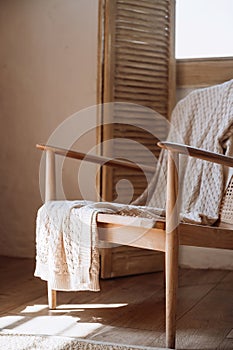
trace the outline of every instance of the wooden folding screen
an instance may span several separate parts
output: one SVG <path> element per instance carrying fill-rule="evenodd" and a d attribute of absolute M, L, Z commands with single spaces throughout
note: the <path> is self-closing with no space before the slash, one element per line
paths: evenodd
<path fill-rule="evenodd" d="M 104 103 L 111 102 L 125 102 L 121 105 L 103 106 L 101 116 L 103 123 L 111 123 L 111 125 L 103 125 L 100 131 L 99 140 L 102 145 L 102 154 L 113 157 L 119 157 L 150 165 L 151 159 L 150 152 L 157 158 L 159 150 L 156 145 L 157 138 L 165 139 L 167 131 L 166 127 L 157 120 L 149 109 L 154 110 L 168 119 L 174 105 L 175 97 L 175 69 L 174 46 L 174 24 L 175 0 L 100 0 L 99 55 L 99 87 L 98 102 Z M 102 252 L 102 277 L 106 277 L 143 272 L 154 271 L 157 259 L 157 268 L 161 269 L 162 259 L 150 252 L 122 247 L 106 249 Z M 148 184 L 148 178 L 142 173 L 138 173 L 117 169 L 104 168 L 100 180 L 100 184 L 102 199 L 110 201 L 118 199 L 116 189 L 117 184 L 121 202 L 128 202 L 129 198 L 135 199 L 142 193 Z M 127 183 L 118 181 L 125 178 L 133 184 L 133 194 Z M 141 112 L 140 106 L 150 108 Z M 108 140 L 113 140 L 111 145 L 104 143 Z M 144 131 L 148 128 L 152 133 Z M 130 144 L 129 139 L 135 142 Z"/>

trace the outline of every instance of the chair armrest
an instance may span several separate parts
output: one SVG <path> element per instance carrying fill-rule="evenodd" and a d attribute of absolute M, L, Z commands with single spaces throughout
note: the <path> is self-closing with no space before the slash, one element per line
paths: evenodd
<path fill-rule="evenodd" d="M 144 172 L 149 173 L 153 173 L 155 172 L 155 168 L 150 166 L 132 163 L 128 161 L 117 159 L 113 159 L 106 157 L 93 155 L 75 151 L 73 150 L 69 150 L 58 147 L 48 146 L 50 145 L 37 144 L 36 147 L 41 150 L 45 151 L 48 150 L 53 152 L 58 155 L 79 160 L 82 160 L 93 163 L 103 165 L 114 167 L 118 167 L 125 168 L 132 170 L 141 170 Z"/>
<path fill-rule="evenodd" d="M 233 167 L 233 157 L 231 157 L 216 153 L 197 148 L 186 145 L 170 142 L 159 142 L 158 145 L 160 147 L 176 153 L 183 154 L 200 159 L 223 165 L 230 167 Z"/>

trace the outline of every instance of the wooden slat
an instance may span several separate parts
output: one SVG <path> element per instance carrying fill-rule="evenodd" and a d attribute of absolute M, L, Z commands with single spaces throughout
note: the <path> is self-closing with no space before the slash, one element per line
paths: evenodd
<path fill-rule="evenodd" d="M 226 156 L 221 154 L 219 154 L 201 149 L 185 145 L 169 142 L 159 142 L 158 145 L 159 147 L 167 149 L 172 151 L 175 152 L 193 157 L 204 160 L 212 162 L 230 167 L 233 167 L 233 157 Z"/>
<path fill-rule="evenodd" d="M 121 15 L 123 18 L 124 12 L 127 16 L 129 12 L 129 14 L 132 18 L 132 11 L 133 13 L 133 15 L 138 17 L 137 18 L 145 19 L 146 22 L 147 20 L 147 16 L 150 17 L 151 15 L 152 19 L 156 16 L 160 15 L 161 17 L 162 18 L 166 20 L 167 10 L 168 9 L 160 8 L 151 8 L 147 10 L 147 8 L 145 11 L 145 8 L 141 11 L 134 8 L 134 10 L 133 12 L 132 10 L 132 6 L 127 6 L 127 4 L 125 3 L 121 5 L 123 6 L 119 6 L 119 13 L 121 10 Z"/>
<path fill-rule="evenodd" d="M 118 99 L 122 101 L 122 100 L 129 101 L 133 101 L 139 103 L 143 103 L 147 106 L 148 104 L 152 104 L 152 105 L 156 102 L 156 98 L 147 94 L 137 93 L 133 93 L 133 90 L 130 94 L 130 92 L 125 92 L 128 90 L 126 90 L 122 92 L 116 89 L 116 90 L 118 93 Z M 161 98 L 157 97 L 157 101 L 166 100 L 166 98 L 161 96 Z M 125 137 L 126 139 L 126 134 Z"/>
<path fill-rule="evenodd" d="M 212 248 L 229 249 L 233 249 L 233 232 L 231 228 L 215 227 L 211 226 L 197 225 L 186 223 L 179 224 L 180 244 L 183 245 L 205 247 Z M 138 226 L 139 232 L 140 232 L 147 228 L 142 228 L 142 220 L 138 218 L 127 216 L 104 214 L 99 214 L 98 218 L 98 222 L 100 222 L 100 225 L 104 224 L 107 229 L 109 224 L 109 230 L 113 233 L 108 236 L 108 239 L 112 239 L 114 232 L 115 227 L 120 233 L 121 227 L 126 236 L 122 239 L 127 241 L 126 237 L 130 237 L 131 233 L 133 227 Z M 159 231 L 157 229 L 164 231 L 165 227 L 165 222 L 160 219 L 156 224 L 156 228 L 150 230 L 150 234 L 146 237 L 152 240 L 153 243 L 154 239 L 153 235 L 157 235 L 158 231 L 161 236 L 157 239 L 160 239 L 164 235 Z M 143 220 L 149 224 L 150 220 L 148 218 Z M 142 241 L 140 241 L 140 247 L 142 247 Z M 127 231 L 129 225 L 129 235 Z M 150 249 L 154 249 L 152 244 Z"/>
<path fill-rule="evenodd" d="M 113 159 L 107 157 L 97 156 L 80 152 L 75 151 L 47 145 L 39 144 L 37 144 L 37 148 L 44 151 L 45 150 L 53 151 L 55 154 L 79 160 L 85 160 L 85 161 L 94 163 L 102 165 L 106 165 L 114 167 L 117 166 L 121 166 L 133 170 L 131 169 L 140 170 L 140 167 L 141 168 L 139 164 L 131 163 L 123 160 Z M 147 166 L 142 165 L 142 167 L 143 171 L 147 172 L 154 172 L 154 168 Z"/>
<path fill-rule="evenodd" d="M 132 77 L 132 74 L 131 76 L 127 76 L 125 79 L 123 73 L 120 77 L 120 74 L 118 77 L 118 81 L 116 85 L 117 86 L 123 86 L 127 84 L 127 86 L 134 87 L 145 87 L 145 83 L 143 78 L 143 80 L 140 78 L 139 80 L 138 76 L 136 81 L 136 76 Z M 165 87 L 163 82 L 154 82 L 153 78 L 152 80 L 151 78 L 151 82 L 150 91 L 153 87 L 153 89 L 164 89 Z"/>
<path fill-rule="evenodd" d="M 149 67 L 148 63 L 145 63 L 142 57 L 141 58 L 141 63 L 131 61 L 123 59 L 119 59 L 117 65 L 116 63 L 117 72 L 115 73 L 120 74 L 121 72 L 125 72 L 126 69 L 129 70 L 129 74 L 136 74 L 138 77 L 146 75 L 150 72 L 152 71 L 154 73 L 150 76 L 153 77 L 153 81 L 156 83 L 161 83 L 165 84 L 164 77 L 167 77 L 167 73 L 166 69 L 163 68 L 165 67 L 159 64 L 155 66 L 157 67 L 153 69 L 153 63 L 152 59 Z"/>
<path fill-rule="evenodd" d="M 169 23 L 163 18 L 159 18 L 157 15 L 153 16 L 152 17 L 150 13 L 146 14 L 146 20 L 145 17 L 145 13 L 139 15 L 139 17 L 137 13 L 134 13 L 134 20 L 132 23 L 132 16 L 131 12 L 128 16 L 123 11 L 122 14 L 119 10 L 118 14 L 120 17 L 117 22 L 118 26 L 117 27 L 119 32 L 124 30 L 131 33 L 132 35 L 134 34 L 138 34 L 138 40 L 140 37 L 147 36 L 151 38 L 152 38 L 158 34 L 158 35 L 162 35 L 168 29 L 165 25 Z M 158 17 L 158 19 L 155 23 L 154 21 L 154 17 Z M 136 26 L 134 25 L 137 24 Z"/>
<path fill-rule="evenodd" d="M 230 229 L 219 227 L 206 226 L 187 224 L 180 224 L 179 230 L 180 232 L 180 244 L 183 245 L 202 247 L 212 248 L 227 249 L 233 249 L 233 233 L 232 229 Z"/>
<path fill-rule="evenodd" d="M 144 55 L 151 54 L 155 57 L 158 57 L 159 59 L 163 59 L 167 61 L 168 58 L 167 51 L 166 47 L 162 44 L 156 43 L 155 42 L 153 46 L 144 44 L 139 42 L 134 41 L 130 41 L 125 38 L 126 39 L 119 40 L 121 39 L 116 40 L 117 44 L 119 44 L 124 45 L 125 51 L 126 52 L 130 52 L 130 50 L 135 50 L 135 54 L 137 52 L 141 52 L 141 54 L 142 58 Z M 142 53 L 142 50 L 143 51 L 145 52 Z"/>
<path fill-rule="evenodd" d="M 136 39 L 138 41 L 146 41 L 147 43 L 147 40 L 155 42 L 155 38 L 160 41 L 163 37 L 166 29 L 164 25 L 164 21 L 161 21 L 161 23 L 157 22 L 157 26 L 155 27 L 151 26 L 151 24 L 149 21 L 148 23 L 142 20 L 141 23 L 137 21 L 138 26 L 136 28 L 134 23 L 131 21 L 130 23 L 130 17 L 129 19 L 125 18 L 124 20 L 120 20 L 118 23 L 118 33 L 122 35 L 127 35 L 127 36 L 131 35 L 131 37 Z M 161 44 L 164 46 L 163 42 Z"/>
<path fill-rule="evenodd" d="M 127 41 L 127 37 L 130 35 L 132 41 L 138 42 L 138 44 L 143 44 L 148 45 L 150 44 L 155 45 L 155 39 L 159 40 L 157 45 L 156 43 L 156 47 L 164 48 L 164 52 L 166 55 L 167 51 L 166 43 L 161 40 L 163 39 L 165 32 L 164 28 L 164 24 L 162 25 L 160 29 L 159 27 L 148 33 L 145 31 L 141 30 L 135 31 L 136 30 L 132 28 L 120 27 L 118 29 L 118 36 L 117 41 Z"/>
<path fill-rule="evenodd" d="M 145 63 L 149 63 L 151 66 L 156 60 L 156 67 L 153 68 L 157 71 L 161 69 L 167 72 L 166 61 L 165 63 L 162 59 L 160 60 L 159 61 L 158 57 L 144 55 L 143 62 Z M 136 56 L 136 55 L 129 52 L 125 52 L 121 53 L 118 53 L 118 58 L 122 63 L 125 59 L 125 61 L 130 63 L 133 62 L 137 63 L 141 63 L 141 57 Z"/>
<path fill-rule="evenodd" d="M 165 2 L 162 0 L 156 0 L 156 4 L 152 3 L 154 2 L 150 0 L 143 0 L 143 2 L 139 2 L 136 0 L 118 0 L 119 3 L 122 3 L 132 5 L 130 6 L 134 5 L 134 7 L 145 8 L 150 8 L 150 9 L 155 7 L 162 8 L 166 8 L 166 2 Z"/>
<path fill-rule="evenodd" d="M 164 60 L 164 54 L 160 53 L 161 52 L 157 49 L 151 49 L 149 50 L 144 48 L 143 53 L 143 57 L 145 57 L 147 59 L 155 60 L 156 57 L 158 64 L 161 64 L 161 60 L 162 62 L 163 60 L 164 64 L 167 64 L 167 60 Z M 127 55 L 134 55 L 135 57 L 135 45 L 131 44 L 129 43 L 131 42 L 126 42 L 128 43 L 125 43 L 124 47 L 118 47 L 118 54 Z"/>
<path fill-rule="evenodd" d="M 129 67 L 132 69 L 136 69 L 141 68 L 142 70 L 142 72 L 139 74 L 143 74 L 144 71 L 143 70 L 155 72 L 154 73 L 153 75 L 158 76 L 164 76 L 164 72 L 166 76 L 167 75 L 167 71 L 166 67 L 163 66 L 165 65 L 158 65 L 155 69 L 153 62 L 149 62 L 133 60 L 129 61 L 129 59 L 121 58 L 119 56 L 119 59 L 118 64 L 120 68 L 122 64 L 125 67 Z M 152 86 L 148 87 L 149 88 Z"/>
<path fill-rule="evenodd" d="M 159 252 L 151 251 L 138 248 L 123 246 L 113 247 L 111 256 L 112 258 L 112 263 L 113 269 L 110 277 L 120 276 L 124 276 L 126 270 L 128 275 L 135 274 L 135 269 L 140 274 L 157 271 L 164 271 L 164 252 Z"/>
<path fill-rule="evenodd" d="M 232 57 L 228 58 L 217 58 L 177 60 L 177 66 L 176 64 L 177 72 L 177 86 L 183 88 L 207 86 L 218 84 L 225 81 L 229 80 L 233 78 L 233 58 Z"/>
<path fill-rule="evenodd" d="M 152 250 L 155 250 L 165 252 L 165 235 L 164 230 L 158 229 L 150 229 L 142 227 L 128 226 L 120 226 L 117 224 L 112 224 L 98 223 L 98 229 L 99 239 L 107 242 L 119 244 Z"/>
<path fill-rule="evenodd" d="M 115 107 L 114 116 L 115 118 L 120 117 L 124 117 L 124 116 L 126 112 L 128 116 L 137 120 L 137 123 L 141 121 L 141 122 L 145 121 L 148 123 L 153 123 L 153 120 L 159 127 L 160 123 L 157 123 L 157 117 L 158 115 L 161 120 L 161 115 L 159 115 L 157 111 L 154 111 L 149 108 L 145 108 L 144 106 L 133 104 L 135 105 L 124 103 L 118 103 Z M 162 117 L 163 121 L 165 120 Z M 142 119 L 142 115 L 144 116 Z"/>
<path fill-rule="evenodd" d="M 55 166 L 56 168 L 55 159 L 55 153 L 52 149 L 47 149 L 46 152 L 46 173 L 45 200 L 47 202 L 52 200 L 56 200 L 56 173 Z M 54 290 L 50 287 L 50 283 L 48 281 L 47 285 L 48 303 L 50 309 L 55 309 L 56 307 L 56 291 Z"/>
<path fill-rule="evenodd" d="M 119 225 L 128 226 L 138 226 L 142 225 L 142 218 L 138 217 L 130 216 L 117 215 L 109 214 L 105 214 L 99 213 L 97 217 L 97 221 L 101 223 L 109 223 Z M 160 229 L 165 229 L 165 224 L 164 220 L 158 220 L 155 224 L 155 226 L 153 227 Z M 145 226 L 147 222 L 148 228 L 151 223 L 151 220 L 147 218 L 144 218 L 143 221 L 145 224 Z"/>

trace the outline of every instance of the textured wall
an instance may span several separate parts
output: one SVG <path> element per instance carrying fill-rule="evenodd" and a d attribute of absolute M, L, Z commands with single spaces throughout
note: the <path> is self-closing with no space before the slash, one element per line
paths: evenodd
<path fill-rule="evenodd" d="M 0 116 L 1 120 L 0 137 L 1 141 L 0 168 L 1 179 L 0 186 L 1 199 L 0 210 L 0 255 L 25 256 L 34 256 L 35 250 L 35 218 L 37 209 L 41 204 L 38 181 L 38 171 L 41 154 L 35 147 L 36 143 L 46 141 L 52 131 L 67 117 L 81 109 L 96 103 L 97 44 L 98 0 L 52 0 L 46 1 L 12 0 L 0 2 L 0 26 L 1 40 L 0 63 Z"/>

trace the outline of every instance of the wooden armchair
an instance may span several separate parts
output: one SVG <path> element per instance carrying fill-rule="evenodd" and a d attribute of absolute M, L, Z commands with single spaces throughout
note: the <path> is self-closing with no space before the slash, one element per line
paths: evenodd
<path fill-rule="evenodd" d="M 178 257 L 179 245 L 183 245 L 227 249 L 233 249 L 233 236 L 232 225 L 221 227 L 221 223 L 217 226 L 206 226 L 183 223 L 179 222 L 179 214 L 176 204 L 178 193 L 178 171 L 179 155 L 184 154 L 207 161 L 218 163 L 225 166 L 233 167 L 233 158 L 184 145 L 167 142 L 160 142 L 159 146 L 167 150 L 168 156 L 167 193 L 166 219 L 156 223 L 155 227 L 146 230 L 136 218 L 117 215 L 105 214 L 98 214 L 97 220 L 98 226 L 99 239 L 103 241 L 116 243 L 124 245 L 131 245 L 135 247 L 160 251 L 165 252 L 166 295 L 166 347 L 175 349 L 176 321 L 176 299 L 178 268 Z M 37 148 L 46 151 L 46 191 L 45 200 L 55 200 L 55 155 L 59 155 L 77 159 L 84 159 L 91 162 L 102 164 L 107 161 L 109 166 L 116 166 L 127 167 L 133 169 L 138 169 L 137 165 L 125 161 L 117 160 L 112 160 L 102 157 L 88 155 L 87 157 L 83 153 L 42 145 L 37 145 Z M 51 309 L 56 308 L 56 290 L 51 290 L 48 285 L 48 302 Z M 222 215 L 224 216 L 225 205 L 229 200 L 232 193 L 232 183 L 229 188 L 225 193 L 222 203 Z M 144 167 L 143 170 L 153 172 L 154 168 Z"/>

